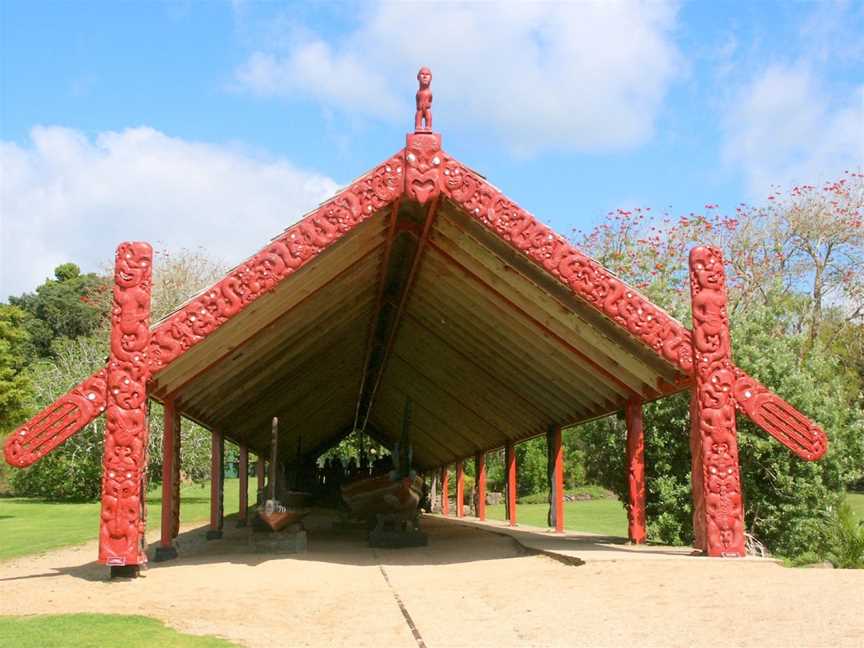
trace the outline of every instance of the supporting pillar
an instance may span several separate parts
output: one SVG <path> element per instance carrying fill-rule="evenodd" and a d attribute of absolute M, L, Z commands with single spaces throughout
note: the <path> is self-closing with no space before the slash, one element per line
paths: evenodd
<path fill-rule="evenodd" d="M 446 465 L 441 468 L 441 513 L 444 517 L 449 515 L 449 477 L 448 466 Z"/>
<path fill-rule="evenodd" d="M 627 433 L 628 492 L 629 496 L 628 511 L 628 536 L 631 543 L 642 544 L 646 542 L 646 516 L 645 512 L 646 492 L 644 450 L 643 404 L 640 398 L 632 398 L 626 404 L 625 413 Z"/>
<path fill-rule="evenodd" d="M 147 410 L 147 383 L 149 376 L 147 352 L 150 336 L 149 322 L 153 250 L 147 243 L 122 243 L 116 251 L 111 324 L 110 351 L 107 376 L 106 427 L 104 450 L 99 545 L 99 561 L 110 566 L 112 576 L 137 576 L 139 567 L 147 562 L 145 550 L 145 505 L 148 431 Z"/>
<path fill-rule="evenodd" d="M 476 513 L 480 521 L 486 520 L 486 460 L 485 453 L 480 452 L 475 455 L 475 490 L 477 498 Z"/>
<path fill-rule="evenodd" d="M 456 463 L 456 516 L 460 518 L 464 517 L 464 466 L 461 460 Z"/>
<path fill-rule="evenodd" d="M 690 268 L 693 335 L 693 362 L 695 381 L 695 421 L 701 453 L 701 464 L 695 472 L 700 473 L 706 546 L 709 556 L 745 556 L 743 501 L 740 477 L 733 389 L 735 377 L 732 361 L 727 309 L 727 300 L 722 253 L 715 248 L 697 247 L 690 252 Z M 699 480 L 694 474 L 693 484 L 699 487 Z"/>
<path fill-rule="evenodd" d="M 564 497 L 563 482 L 562 432 L 560 427 L 550 427 L 547 431 L 547 473 L 550 489 L 550 501 L 548 523 L 558 533 L 563 533 L 564 525 L 563 501 Z"/>
<path fill-rule="evenodd" d="M 154 561 L 159 562 L 172 559 L 177 557 L 177 551 L 173 544 L 173 503 L 174 487 L 173 482 L 175 473 L 174 466 L 176 460 L 175 453 L 175 443 L 176 427 L 175 404 L 173 398 L 166 398 L 163 403 L 162 481 L 161 522 L 161 531 L 160 544 L 156 550 Z"/>
<path fill-rule="evenodd" d="M 211 430 L 211 492 L 210 527 L 206 535 L 207 540 L 220 539 L 223 534 L 223 492 L 224 470 L 224 437 L 220 430 Z"/>
<path fill-rule="evenodd" d="M 179 535 L 180 521 L 180 510 L 181 500 L 180 496 L 181 480 L 181 469 L 182 461 L 181 448 L 182 418 L 175 405 L 173 425 L 174 435 L 172 487 L 171 500 L 172 504 L 171 535 L 172 539 Z"/>
<path fill-rule="evenodd" d="M 248 447 L 242 443 L 239 447 L 239 516 L 237 524 L 238 527 L 246 527 L 248 519 Z"/>
<path fill-rule="evenodd" d="M 516 462 L 515 448 L 512 441 L 508 441 L 505 450 L 505 468 L 506 478 L 505 482 L 507 518 L 510 526 L 516 526 L 517 522 L 517 509 L 516 505 L 517 485 Z"/>
<path fill-rule="evenodd" d="M 699 410 L 697 397 L 695 389 L 691 395 L 690 412 L 691 485 L 693 511 L 692 515 L 694 534 L 693 547 L 703 552 L 707 552 L 707 545 L 705 533 L 705 495 L 703 485 L 703 466 L 702 445 L 699 420 Z"/>
<path fill-rule="evenodd" d="M 265 488 L 265 460 L 262 455 L 258 455 L 256 466 L 257 488 L 257 503 L 259 506 L 263 506 L 265 501 L 265 496 L 264 492 Z"/>

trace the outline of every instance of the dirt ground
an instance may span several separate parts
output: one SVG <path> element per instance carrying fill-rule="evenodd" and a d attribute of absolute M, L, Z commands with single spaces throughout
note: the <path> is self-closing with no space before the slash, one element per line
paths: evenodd
<path fill-rule="evenodd" d="M 150 615 L 181 631 L 219 635 L 246 646 L 516 646 L 700 646 L 864 646 L 864 618 L 859 610 L 864 590 L 864 572 L 823 569 L 787 569 L 769 562 L 722 562 L 689 557 L 662 561 L 638 560 L 595 562 L 573 567 L 544 556 L 527 555 L 512 538 L 427 517 L 423 522 L 430 539 L 429 547 L 396 550 L 368 549 L 360 531 L 331 531 L 328 522 L 311 523 L 308 553 L 278 556 L 249 552 L 247 531 L 229 529 L 224 540 L 205 543 L 202 529 L 186 530 L 180 539 L 181 559 L 152 564 L 137 581 L 107 581 L 107 568 L 94 562 L 96 543 L 0 564 L 0 614 L 107 612 Z"/>

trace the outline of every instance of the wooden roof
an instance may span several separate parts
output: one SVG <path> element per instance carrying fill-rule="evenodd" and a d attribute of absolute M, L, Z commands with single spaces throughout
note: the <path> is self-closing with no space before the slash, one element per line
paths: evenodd
<path fill-rule="evenodd" d="M 280 446 L 288 456 L 297 451 L 298 438 L 304 449 L 323 447 L 364 424 L 395 441 L 407 397 L 414 403 L 412 425 L 415 461 L 428 468 L 543 433 L 551 425 L 573 424 L 620 410 L 630 397 L 649 399 L 687 387 L 690 381 L 684 372 L 582 300 L 496 233 L 478 223 L 457 202 L 442 194 L 423 205 L 405 196 L 384 206 L 258 300 L 153 376 L 151 390 L 158 397 L 172 396 L 183 414 L 259 451 L 267 448 L 272 416 L 280 417 Z"/>
<path fill-rule="evenodd" d="M 414 458 L 418 466 L 430 468 L 542 433 L 550 426 L 572 425 L 621 410 L 629 399 L 651 400 L 692 385 L 692 334 L 683 325 L 510 200 L 478 174 L 442 151 L 438 134 L 419 132 L 407 136 L 407 146 L 286 230 L 257 253 L 153 327 L 146 356 L 150 374 L 148 394 L 160 400 L 171 398 L 180 413 L 262 453 L 268 448 L 271 417 L 280 417 L 280 448 L 285 455 L 327 447 L 359 427 L 383 442 L 396 439 L 406 398 L 412 398 Z M 105 411 L 108 376 L 103 368 L 9 435 L 5 447 L 7 463 L 29 466 Z M 736 399 L 736 407 L 804 459 L 814 459 L 823 455 L 828 444 L 822 429 L 736 367 L 736 386 L 759 397 Z"/>

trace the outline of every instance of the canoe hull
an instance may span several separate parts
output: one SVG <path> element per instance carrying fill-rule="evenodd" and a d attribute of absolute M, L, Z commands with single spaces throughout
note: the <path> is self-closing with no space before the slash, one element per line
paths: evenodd
<path fill-rule="evenodd" d="M 388 476 L 382 476 L 358 480 L 344 485 L 342 489 L 342 497 L 353 515 L 362 519 L 367 519 L 378 514 L 401 513 L 413 513 L 417 509 L 422 492 L 423 480 L 418 477 L 393 480 Z"/>

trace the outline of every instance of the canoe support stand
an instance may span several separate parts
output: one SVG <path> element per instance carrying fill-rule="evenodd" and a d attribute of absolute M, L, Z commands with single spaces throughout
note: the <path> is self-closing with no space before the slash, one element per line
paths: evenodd
<path fill-rule="evenodd" d="M 369 532 L 369 547 L 396 548 L 426 546 L 428 542 L 428 536 L 419 529 L 419 513 L 415 510 L 401 512 L 377 514 L 377 522 L 375 528 Z"/>

